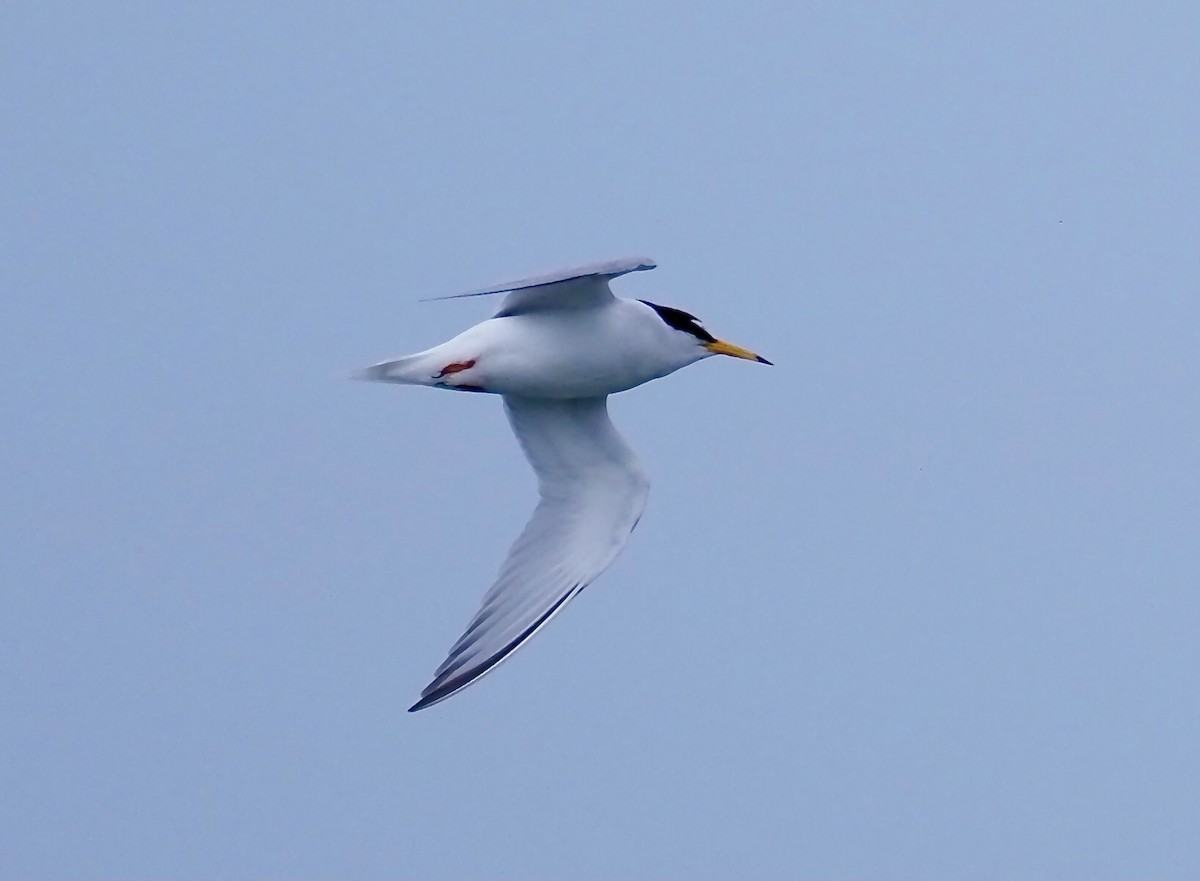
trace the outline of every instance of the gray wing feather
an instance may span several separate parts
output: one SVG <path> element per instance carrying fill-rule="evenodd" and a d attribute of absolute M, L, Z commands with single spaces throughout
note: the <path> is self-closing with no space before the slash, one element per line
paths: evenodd
<path fill-rule="evenodd" d="M 606 398 L 554 400 L 505 397 L 506 413 L 526 455 L 538 476 L 540 500 L 533 516 L 514 545 L 476 614 L 410 712 L 428 707 L 466 687 L 503 662 L 609 566 L 624 547 L 644 508 L 649 482 L 638 461 L 607 417 Z"/>
<path fill-rule="evenodd" d="M 605 281 L 631 272 L 651 270 L 656 267 L 655 261 L 647 257 L 626 257 L 603 262 L 563 269 L 526 278 L 492 285 L 452 295 L 430 298 L 424 301 L 444 300 L 518 291 L 585 279 L 595 279 Z"/>

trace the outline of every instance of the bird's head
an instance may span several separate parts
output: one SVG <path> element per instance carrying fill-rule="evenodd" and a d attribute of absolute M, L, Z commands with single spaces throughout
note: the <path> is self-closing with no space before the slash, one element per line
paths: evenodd
<path fill-rule="evenodd" d="M 713 336 L 696 317 L 682 310 L 656 304 L 643 300 L 642 302 L 656 313 L 666 326 L 675 332 L 672 336 L 672 346 L 679 346 L 681 356 L 689 356 L 692 361 L 715 355 L 725 355 L 770 365 L 773 363 L 746 349 Z"/>

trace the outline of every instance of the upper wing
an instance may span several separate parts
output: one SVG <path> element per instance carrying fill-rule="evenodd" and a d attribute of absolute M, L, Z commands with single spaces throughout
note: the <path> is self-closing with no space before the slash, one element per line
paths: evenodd
<path fill-rule="evenodd" d="M 626 273 L 653 269 L 657 265 L 652 259 L 644 257 L 631 257 L 557 271 L 444 297 L 430 298 L 436 300 L 471 297 L 505 292 L 509 292 L 498 315 L 511 315 L 543 308 L 564 308 L 570 305 L 582 305 L 612 297 L 607 281 Z"/>
<path fill-rule="evenodd" d="M 533 516 L 513 546 L 483 604 L 410 711 L 420 710 L 454 694 L 497 666 L 606 569 L 621 551 L 644 509 L 650 483 L 635 456 L 608 419 L 606 398 L 552 400 L 504 397 L 508 419 L 539 480 L 540 500 Z"/>

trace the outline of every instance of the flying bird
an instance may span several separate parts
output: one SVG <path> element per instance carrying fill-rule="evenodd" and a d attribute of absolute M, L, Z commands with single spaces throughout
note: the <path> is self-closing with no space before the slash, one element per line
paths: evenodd
<path fill-rule="evenodd" d="M 528 640 L 614 561 L 638 522 L 646 502 L 650 482 L 635 454 L 609 421 L 607 397 L 664 376 L 704 358 L 719 354 L 769 364 L 764 357 L 713 336 L 696 317 L 680 309 L 613 296 L 610 280 L 657 266 L 649 258 L 627 258 L 536 276 L 437 299 L 507 293 L 497 314 L 446 342 L 422 352 L 373 365 L 359 373 L 361 379 L 500 395 L 518 442 L 538 478 L 540 501 L 474 616 L 410 711 L 423 709 L 448 698 L 490 672 Z"/>

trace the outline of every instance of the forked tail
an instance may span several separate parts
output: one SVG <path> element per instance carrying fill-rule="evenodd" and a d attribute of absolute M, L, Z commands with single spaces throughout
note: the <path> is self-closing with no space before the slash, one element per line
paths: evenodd
<path fill-rule="evenodd" d="M 435 379 L 430 368 L 428 353 L 424 352 L 374 364 L 354 373 L 354 378 L 369 381 L 422 385 L 435 385 Z"/>

